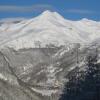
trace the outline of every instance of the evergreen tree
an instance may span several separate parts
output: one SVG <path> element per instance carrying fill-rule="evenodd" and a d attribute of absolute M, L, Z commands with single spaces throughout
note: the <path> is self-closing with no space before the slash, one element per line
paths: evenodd
<path fill-rule="evenodd" d="M 84 83 L 83 92 L 84 92 L 83 96 L 85 98 L 81 100 L 100 100 L 100 95 L 99 97 L 100 93 L 100 64 L 97 63 L 97 57 L 98 59 L 97 55 L 94 56 L 90 55 L 89 57 L 88 55 L 87 62 L 87 66 L 88 66 L 85 78 Z"/>
<path fill-rule="evenodd" d="M 97 63 L 97 54 L 95 55 L 89 55 L 87 58 L 87 68 L 86 72 L 79 73 L 81 72 L 77 71 L 73 72 L 75 73 L 71 73 L 71 77 L 69 78 L 69 82 L 67 82 L 63 91 L 63 93 L 60 98 L 59 100 L 100 100 L 100 64 Z"/>
<path fill-rule="evenodd" d="M 76 98 L 78 98 L 82 90 L 81 85 L 83 82 L 84 76 L 85 75 L 81 74 L 81 71 L 80 73 L 78 69 L 80 68 L 76 68 L 73 72 L 69 73 L 71 74 L 69 78 L 68 77 L 69 81 L 65 84 L 65 87 L 63 91 L 63 94 L 62 94 L 60 99 L 58 100 L 79 100 Z"/>

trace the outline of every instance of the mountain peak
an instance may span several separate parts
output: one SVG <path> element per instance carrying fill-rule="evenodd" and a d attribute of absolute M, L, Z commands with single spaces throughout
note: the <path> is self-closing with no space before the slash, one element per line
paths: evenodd
<path fill-rule="evenodd" d="M 53 12 L 49 10 L 47 10 L 42 13 L 43 14 L 52 14 Z"/>
<path fill-rule="evenodd" d="M 48 10 L 44 11 L 40 16 L 43 18 L 47 19 L 51 18 L 55 18 L 60 20 L 64 19 L 63 18 L 59 13 Z"/>
<path fill-rule="evenodd" d="M 52 16 L 54 12 L 50 11 L 51 10 L 47 10 L 43 12 L 42 15 L 43 16 Z"/>
<path fill-rule="evenodd" d="M 99 28 L 100 24 L 96 22 L 95 23 L 91 21 L 88 22 L 88 19 L 84 19 L 79 21 L 72 21 L 64 19 L 59 13 L 55 12 L 53 12 L 48 10 L 46 11 L 45 11 L 37 17 L 36 18 L 28 19 L 24 21 L 22 21 L 18 23 L 11 23 L 10 25 L 5 23 L 3 23 L 0 27 L 0 32 L 2 33 L 0 39 L 0 48 L 8 46 L 8 47 L 12 47 L 17 49 L 24 48 L 31 48 L 35 46 L 34 40 L 35 41 L 40 41 L 42 46 L 45 46 L 47 44 L 52 44 L 50 43 L 61 45 L 67 43 L 65 42 L 78 43 L 84 43 L 92 41 L 97 38 L 100 37 L 100 30 Z M 10 38 L 11 37 L 13 38 Z"/>
<path fill-rule="evenodd" d="M 86 18 L 84 18 L 80 20 L 84 21 L 88 21 L 90 20 Z"/>

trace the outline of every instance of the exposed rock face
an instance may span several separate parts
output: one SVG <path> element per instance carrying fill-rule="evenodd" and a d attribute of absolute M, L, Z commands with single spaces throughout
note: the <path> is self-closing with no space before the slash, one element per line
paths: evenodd
<path fill-rule="evenodd" d="M 4 50 L 2 54 L 0 51 L 0 99 L 7 100 L 46 100 L 50 98 L 53 100 L 57 99 L 57 96 L 55 96 L 58 89 L 57 89 L 52 86 L 44 86 L 48 83 L 44 83 L 46 82 L 48 78 L 46 70 L 47 69 L 46 66 L 47 64 L 49 67 L 49 63 L 51 62 L 47 61 L 51 58 L 46 55 L 47 53 L 43 53 L 48 51 L 44 49 L 44 51 L 40 49 L 34 49 L 18 51 L 13 51 L 10 49 L 8 50 Z M 34 56 L 33 59 L 31 59 L 31 56 Z M 48 53 L 50 53 L 50 49 L 49 52 Z M 29 57 L 26 56 L 30 55 L 29 56 Z M 51 85 L 53 85 L 52 82 Z M 43 72 L 41 71 L 44 70 Z M 43 84 L 38 84 L 41 83 Z M 50 88 L 52 89 L 47 89 Z M 23 51 L 23 55 L 22 53 Z M 51 96 L 52 94 L 52 98 Z"/>
<path fill-rule="evenodd" d="M 70 46 L 67 45 L 67 46 L 58 47 L 54 48 L 40 48 L 22 49 L 17 51 L 11 48 L 1 50 L 3 51 L 1 52 L 0 53 L 0 95 L 1 100 L 3 99 L 4 100 L 58 100 L 59 97 L 62 89 L 62 87 L 65 81 L 67 81 L 65 77 L 67 75 L 73 71 L 77 66 L 79 67 L 78 69 L 84 70 L 85 68 L 85 58 L 88 54 L 89 53 L 87 48 L 83 47 L 78 50 L 78 52 L 77 51 L 77 47 L 76 45 Z M 94 54 L 95 53 L 95 49 L 93 49 Z M 77 54 L 77 52 L 78 53 L 78 57 Z M 78 59 L 78 63 L 77 61 Z"/>

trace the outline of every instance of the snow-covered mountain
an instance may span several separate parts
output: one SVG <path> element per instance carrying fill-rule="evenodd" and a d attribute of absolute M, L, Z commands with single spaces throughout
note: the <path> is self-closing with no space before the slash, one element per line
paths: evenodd
<path fill-rule="evenodd" d="M 85 70 L 86 66 L 85 59 L 90 53 L 95 55 L 96 47 L 92 44 L 100 41 L 100 22 L 92 21 L 93 20 L 84 19 L 77 21 L 73 21 L 64 19 L 63 17 L 56 12 L 55 12 L 46 11 L 37 17 L 30 19 L 11 19 L 1 20 L 0 23 L 0 91 L 0 99 L 7 100 L 58 100 L 59 97 L 64 83 L 68 81 L 66 77 L 67 75 L 72 74 L 77 70 Z M 98 53 L 99 57 L 98 62 L 100 62 L 100 47 L 98 44 Z M 85 43 L 85 45 L 89 44 L 88 46 L 84 46 Z"/>
<path fill-rule="evenodd" d="M 84 19 L 77 21 L 73 21 L 64 19 L 63 17 L 56 12 L 46 11 L 45 11 L 37 17 L 30 19 L 20 19 L 19 21 L 15 19 L 15 22 L 14 19 L 10 21 L 1 21 L 0 28 L 0 46 L 2 47 L 6 46 L 13 47 L 17 49 L 24 48 L 34 48 L 38 41 L 39 42 L 41 43 L 41 46 L 45 46 L 47 44 L 54 43 L 52 44 L 59 45 L 64 44 L 69 42 L 74 43 L 89 43 L 100 37 L 100 31 L 99 26 L 100 28 L 100 22 L 92 21 L 93 20 Z"/>

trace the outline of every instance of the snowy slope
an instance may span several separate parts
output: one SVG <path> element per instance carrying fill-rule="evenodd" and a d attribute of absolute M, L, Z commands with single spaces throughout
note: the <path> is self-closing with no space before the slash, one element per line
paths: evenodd
<path fill-rule="evenodd" d="M 0 24 L 0 46 L 3 47 L 7 46 L 12 47 L 16 49 L 25 48 L 31 48 L 35 47 L 35 46 L 38 40 L 41 44 L 41 46 L 46 46 L 44 45 L 49 44 L 51 43 L 57 45 L 59 45 L 64 44 L 69 42 L 74 43 L 80 42 L 78 43 L 89 43 L 95 40 L 99 37 L 100 37 L 100 31 L 99 26 L 100 28 L 100 22 L 98 22 L 86 19 L 83 19 L 79 21 L 72 21 L 64 19 L 63 17 L 56 12 L 45 11 L 40 15 L 37 17 L 30 19 L 24 19 L 16 22 L 12 21 L 5 21 Z"/>
<path fill-rule="evenodd" d="M 10 92 L 9 99 L 13 95 L 16 100 L 33 100 L 31 99 L 37 100 L 57 100 L 59 92 L 61 92 L 61 88 L 63 85 L 63 83 L 67 81 L 65 78 L 66 75 L 76 69 L 77 65 L 79 66 L 79 69 L 84 70 L 86 66 L 85 63 L 85 59 L 88 54 L 88 47 L 83 46 L 82 44 L 78 51 L 79 55 L 77 57 L 77 47 L 79 47 L 79 44 L 72 44 L 75 43 L 82 43 L 84 44 L 98 42 L 100 41 L 100 31 L 99 26 L 100 28 L 100 22 L 98 22 L 86 19 L 83 19 L 79 21 L 73 21 L 64 19 L 62 16 L 55 12 L 46 11 L 37 17 L 30 19 L 13 19 L 1 20 L 0 23 L 0 48 L 8 47 L 12 47 L 14 48 L 10 48 L 2 49 L 2 54 L 0 57 L 0 70 L 1 68 L 0 78 L 2 83 L 2 80 L 6 81 L 10 84 L 13 84 L 14 86 L 10 88 L 5 88 L 5 92 L 7 90 L 9 95 Z M 35 47 L 39 47 L 39 43 L 42 47 L 52 44 L 59 46 L 57 45 L 64 45 L 59 47 L 53 48 L 33 48 Z M 0 83 L 1 90 L 1 94 L 6 84 L 3 85 Z M 39 98 L 39 94 L 40 95 L 40 99 L 33 99 L 36 98 L 34 97 Z M 18 86 L 18 90 L 15 89 L 16 86 Z M 79 60 L 79 64 L 77 64 L 77 60 Z M 44 95 L 45 99 L 41 97 L 43 97 Z M 53 99 L 52 98 L 53 96 L 55 98 Z M 95 48 L 93 51 L 95 52 Z M 99 51 L 98 51 L 100 54 L 100 49 Z M 50 98 L 48 99 L 48 97 L 52 97 Z M 11 92 L 8 91 L 9 89 Z M 100 62 L 99 59 L 98 62 Z M 24 90 L 21 89 L 24 88 Z M 11 72 L 8 71 L 10 70 Z M 13 91 L 11 90 L 14 89 Z M 25 91 L 24 93 L 22 92 Z M 30 99 L 28 98 L 31 97 Z"/>

